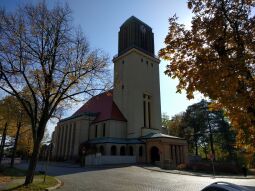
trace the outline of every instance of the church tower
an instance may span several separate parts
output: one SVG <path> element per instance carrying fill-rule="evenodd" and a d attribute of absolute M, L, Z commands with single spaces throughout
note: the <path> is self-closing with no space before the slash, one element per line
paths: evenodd
<path fill-rule="evenodd" d="M 151 27 L 133 16 L 132 16 L 121 25 L 119 33 L 118 55 L 113 58 L 114 66 L 114 86 L 113 99 L 127 120 L 127 138 L 137 138 L 153 132 L 161 132 L 161 114 L 160 97 L 159 74 L 159 65 L 160 61 L 154 54 L 154 36 Z"/>

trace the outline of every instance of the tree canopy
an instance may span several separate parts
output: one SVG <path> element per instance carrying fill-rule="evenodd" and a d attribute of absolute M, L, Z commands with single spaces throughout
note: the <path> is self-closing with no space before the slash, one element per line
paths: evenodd
<path fill-rule="evenodd" d="M 176 115 L 170 120 L 165 119 L 165 124 L 167 124 L 168 131 L 170 135 L 172 135 L 185 138 L 187 140 L 189 152 L 198 155 L 203 156 L 205 159 L 209 153 L 213 153 L 216 157 L 217 160 L 233 159 L 235 152 L 234 145 L 235 147 L 235 133 L 231 130 L 230 125 L 224 114 L 223 110 L 212 110 L 210 107 L 210 103 L 204 100 L 189 106 L 188 107 L 185 112 Z"/>
<path fill-rule="evenodd" d="M 29 117 L 31 126 L 33 141 L 33 150 L 32 157 L 29 164 L 29 170 L 24 184 L 32 183 L 39 152 L 40 144 L 43 138 L 46 125 L 49 119 L 55 115 L 59 108 L 63 106 L 66 101 L 77 100 L 80 94 L 87 95 L 91 95 L 97 90 L 101 90 L 106 88 L 108 77 L 107 69 L 108 57 L 98 50 L 90 50 L 87 40 L 81 31 L 72 25 L 71 12 L 68 6 L 56 6 L 50 9 L 42 2 L 34 5 L 30 4 L 21 7 L 14 12 L 8 13 L 3 10 L 0 11 L 0 89 L 4 92 L 17 98 Z"/>
<path fill-rule="evenodd" d="M 177 92 L 181 92 L 181 90 L 185 90 L 189 99 L 193 98 L 193 92 L 198 91 L 211 99 L 215 102 L 214 106 L 220 107 L 224 108 L 231 121 L 233 126 L 237 131 L 237 146 L 251 152 L 255 152 L 255 55 L 255 20 L 254 11 L 255 2 L 239 0 L 238 1 L 226 0 L 188 0 L 188 7 L 192 10 L 193 14 L 191 29 L 187 29 L 183 24 L 178 23 L 178 19 L 175 15 L 169 19 L 169 32 L 165 39 L 165 48 L 161 49 L 159 53 L 160 57 L 169 61 L 165 73 L 171 77 L 180 79 L 177 88 Z"/>

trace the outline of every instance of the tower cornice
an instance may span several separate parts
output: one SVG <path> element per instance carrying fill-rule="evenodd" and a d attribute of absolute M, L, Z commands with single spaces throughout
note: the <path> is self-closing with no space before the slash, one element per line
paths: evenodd
<path fill-rule="evenodd" d="M 115 62 L 133 52 L 135 52 L 142 55 L 143 56 L 152 60 L 159 64 L 160 62 L 160 60 L 156 55 L 152 56 L 145 53 L 143 53 L 145 52 L 136 48 L 132 48 L 127 51 L 119 55 L 118 54 L 113 57 L 112 61 Z"/>

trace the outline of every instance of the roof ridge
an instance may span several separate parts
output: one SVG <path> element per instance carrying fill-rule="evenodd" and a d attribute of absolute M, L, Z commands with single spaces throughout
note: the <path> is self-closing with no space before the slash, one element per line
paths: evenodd
<path fill-rule="evenodd" d="M 132 16 L 125 20 L 123 24 L 122 24 L 120 28 L 129 22 L 129 21 L 134 20 L 144 25 L 152 30 L 152 28 L 147 24 L 133 15 Z"/>

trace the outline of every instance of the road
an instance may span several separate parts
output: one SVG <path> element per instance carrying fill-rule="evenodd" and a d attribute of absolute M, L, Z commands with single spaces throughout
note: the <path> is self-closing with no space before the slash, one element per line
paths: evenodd
<path fill-rule="evenodd" d="M 255 179 L 233 179 L 221 178 L 201 177 L 184 175 L 180 175 L 161 172 L 151 171 L 138 166 L 114 167 L 90 168 L 80 168 L 76 166 L 63 166 L 55 165 L 49 167 L 48 173 L 55 176 L 59 179 L 65 183 L 58 191 L 78 191 L 82 190 L 91 191 L 97 190 L 101 191 L 146 191 L 198 191 L 213 182 L 218 181 L 225 181 L 249 187 L 253 190 L 255 190 Z M 39 165 L 39 169 L 43 167 Z"/>

